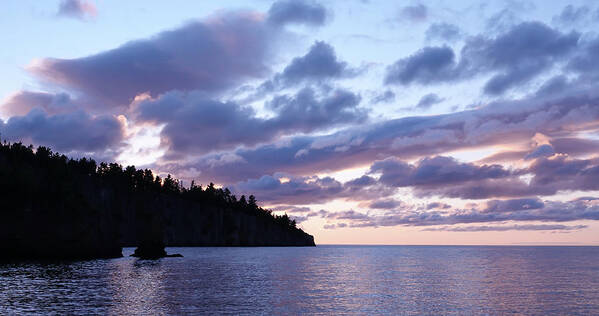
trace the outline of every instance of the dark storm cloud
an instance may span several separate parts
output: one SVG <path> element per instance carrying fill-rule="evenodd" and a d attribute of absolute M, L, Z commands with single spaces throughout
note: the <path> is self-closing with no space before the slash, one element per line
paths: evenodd
<path fill-rule="evenodd" d="M 546 70 L 552 67 L 555 62 L 563 59 L 571 53 L 577 46 L 580 34 L 573 32 L 565 34 L 551 28 L 539 22 L 527 22 L 516 25 L 508 31 L 493 38 L 478 36 L 469 38 L 461 51 L 461 59 L 457 63 L 453 50 L 448 47 L 426 47 L 406 58 L 400 59 L 394 64 L 388 67 L 385 79 L 385 84 L 397 84 L 408 85 L 412 83 L 427 84 L 446 82 L 454 82 L 490 72 L 494 74 L 485 85 L 484 93 L 495 95 L 500 94 L 515 86 L 526 82 Z"/>
<path fill-rule="evenodd" d="M 244 107 L 232 102 L 225 103 L 208 99 L 203 93 L 197 92 L 186 93 L 180 92 L 169 92 L 155 99 L 147 99 L 134 104 L 134 112 L 137 120 L 162 124 L 167 123 L 161 133 L 163 140 L 172 152 L 188 153 L 205 153 L 216 150 L 233 149 L 241 145 L 250 146 L 275 139 L 283 135 L 297 133 L 305 133 L 350 123 L 358 123 L 367 119 L 367 112 L 359 107 L 360 97 L 348 91 L 335 89 L 331 94 L 319 98 L 311 88 L 304 88 L 294 95 L 277 96 L 267 104 L 267 108 L 274 112 L 276 116 L 266 119 L 257 117 L 252 108 Z"/>
<path fill-rule="evenodd" d="M 234 12 L 219 15 L 205 21 L 193 22 L 177 29 L 160 33 L 148 39 L 132 41 L 117 48 L 86 57 L 73 59 L 44 59 L 29 67 L 30 71 L 46 80 L 74 89 L 114 105 L 127 105 L 136 95 L 146 92 L 155 95 L 174 89 L 183 90 L 199 90 L 213 93 L 231 87 L 244 79 L 260 77 L 267 73 L 268 68 L 267 57 L 271 46 L 277 35 L 278 30 L 267 27 L 256 13 L 248 12 Z"/>
<path fill-rule="evenodd" d="M 461 38 L 462 34 L 461 30 L 455 25 L 447 23 L 434 23 L 430 25 L 425 34 L 427 40 L 442 40 L 452 42 Z"/>
<path fill-rule="evenodd" d="M 93 3 L 83 0 L 61 0 L 57 14 L 59 16 L 75 18 L 83 20 L 90 17 L 94 17 L 97 13 L 96 7 Z"/>
<path fill-rule="evenodd" d="M 414 22 L 421 22 L 426 20 L 428 16 L 428 7 L 422 4 L 418 4 L 418 5 L 411 6 L 407 6 L 401 9 L 401 16 L 410 20 Z"/>
<path fill-rule="evenodd" d="M 297 0 L 293 1 L 289 0 L 290 1 L 277 1 L 271 6 L 268 12 L 268 22 L 275 25 L 294 24 L 301 24 L 317 26 L 323 25 L 327 18 L 326 9 L 320 4 L 311 1 Z"/>
<path fill-rule="evenodd" d="M 0 131 L 4 139 L 48 146 L 57 151 L 82 151 L 86 152 L 95 151 L 100 151 L 119 146 L 124 137 L 124 128 L 123 123 L 113 116 L 99 116 L 93 117 L 82 111 L 51 115 L 40 109 L 34 109 L 25 116 L 14 116 L 7 120 L 4 124 L 0 124 Z"/>

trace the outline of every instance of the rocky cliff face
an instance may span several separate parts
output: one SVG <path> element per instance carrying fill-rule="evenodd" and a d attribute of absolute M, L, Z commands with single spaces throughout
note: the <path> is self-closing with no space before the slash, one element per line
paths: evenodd
<path fill-rule="evenodd" d="M 0 213 L 0 257 L 7 259 L 75 259 L 112 258 L 122 256 L 122 249 L 120 244 L 119 235 L 118 217 L 107 208 L 100 207 L 83 194 L 76 194 L 60 197 L 54 194 L 33 196 L 29 199 L 18 199 L 4 191 L 1 198 L 4 208 Z M 94 190 L 88 187 L 89 191 L 87 189 L 81 191 L 90 193 Z"/>
<path fill-rule="evenodd" d="M 166 246 L 315 246 L 314 237 L 299 229 L 279 225 L 269 217 L 246 213 L 226 207 L 220 207 L 203 203 L 196 203 L 170 197 L 146 197 L 132 203 L 136 206 L 129 207 L 122 213 L 124 215 L 120 224 L 121 239 L 124 246 L 135 246 L 142 237 L 140 225 L 147 227 L 149 222 L 159 221 L 161 223 L 162 237 Z"/>

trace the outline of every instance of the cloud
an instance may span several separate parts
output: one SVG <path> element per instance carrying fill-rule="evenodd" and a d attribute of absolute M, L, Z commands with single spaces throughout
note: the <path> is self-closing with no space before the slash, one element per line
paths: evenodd
<path fill-rule="evenodd" d="M 575 24 L 584 20 L 588 15 L 591 9 L 585 6 L 576 7 L 570 4 L 565 6 L 559 15 L 553 17 L 552 22 L 556 24 L 560 24 L 565 26 L 569 26 Z"/>
<path fill-rule="evenodd" d="M 395 100 L 396 96 L 394 92 L 390 90 L 387 90 L 377 95 L 371 99 L 371 104 L 386 103 L 392 102 Z"/>
<path fill-rule="evenodd" d="M 408 19 L 413 22 L 420 22 L 425 21 L 428 17 L 428 7 L 422 4 L 418 4 L 418 5 L 404 7 L 401 11 L 401 16 Z"/>
<path fill-rule="evenodd" d="M 231 188 L 233 192 L 242 194 L 251 192 L 260 200 L 272 204 L 305 204 L 322 203 L 330 200 L 335 196 L 341 193 L 344 189 L 342 184 L 334 179 L 329 177 L 319 178 L 315 176 L 307 177 L 291 177 L 285 178 L 286 175 L 280 174 L 272 176 L 265 175 L 258 179 L 252 179 L 238 183 Z M 288 181 L 280 181 L 283 177 Z"/>
<path fill-rule="evenodd" d="M 530 224 L 532 225 L 512 225 L 490 226 L 466 226 L 456 227 L 446 226 L 438 228 L 426 228 L 422 231 L 436 231 L 459 232 L 477 232 L 500 231 L 510 231 L 514 230 L 519 231 L 557 231 L 555 230 L 564 231 L 572 231 L 584 229 L 589 227 L 586 225 L 575 225 L 571 226 L 555 224 L 551 225 L 546 224 L 538 225 Z"/>
<path fill-rule="evenodd" d="M 494 179 L 507 177 L 511 175 L 510 171 L 505 169 L 500 165 L 484 165 L 480 166 L 469 163 L 461 163 L 450 157 L 437 156 L 430 158 L 422 158 L 416 165 L 411 165 L 395 158 L 390 158 L 375 162 L 370 169 L 370 173 L 380 173 L 379 181 L 387 185 L 397 187 L 424 187 L 428 189 L 443 187 L 454 184 L 487 179 Z"/>
<path fill-rule="evenodd" d="M 513 10 L 509 9 L 503 9 L 495 14 L 487 20 L 486 26 L 489 31 L 496 32 L 504 32 L 512 27 L 517 24 L 521 23 L 522 21 Z M 514 4 L 514 2 L 511 3 Z"/>
<path fill-rule="evenodd" d="M 362 221 L 369 221 L 370 217 L 366 214 L 354 211 L 355 210 L 347 210 L 349 211 L 345 211 L 333 213 L 329 213 L 326 217 L 326 218 L 331 219 L 343 220 Z"/>
<path fill-rule="evenodd" d="M 582 47 L 572 59 L 568 62 L 567 69 L 574 72 L 579 74 L 591 81 L 593 81 L 599 78 L 599 54 L 596 52 L 599 51 L 599 36 L 598 36 L 590 40 L 587 40 L 582 43 Z"/>
<path fill-rule="evenodd" d="M 599 220 L 599 204 L 596 200 L 584 199 L 578 199 L 564 202 L 552 201 L 546 201 L 543 207 L 532 209 L 501 212 L 481 212 L 475 208 L 469 209 L 458 209 L 451 212 L 425 211 L 402 212 L 389 215 L 382 215 L 354 212 L 348 214 L 347 212 L 329 213 L 326 217 L 331 220 L 344 220 L 347 227 L 378 227 L 401 226 L 413 226 L 418 227 L 427 226 L 450 225 L 448 229 L 453 229 L 453 225 L 462 224 L 489 223 L 503 223 L 508 221 L 521 222 L 539 221 L 544 222 L 563 222 L 585 220 Z M 444 231 L 446 226 L 439 229 Z M 454 229 L 459 230 L 459 225 Z M 550 228 L 548 225 L 543 228 Z"/>
<path fill-rule="evenodd" d="M 315 26 L 320 26 L 324 24 L 327 18 L 326 9 L 321 5 L 315 2 L 300 0 L 294 1 L 277 1 L 271 6 L 268 12 L 268 22 L 275 25 L 294 24 L 301 24 Z"/>
<path fill-rule="evenodd" d="M 551 144 L 557 153 L 567 154 L 569 156 L 575 156 L 593 154 L 599 152 L 599 140 L 576 138 L 572 137 L 572 138 L 565 137 L 563 138 L 556 138 L 551 140 Z"/>
<path fill-rule="evenodd" d="M 455 41 L 459 39 L 463 36 L 461 31 L 459 27 L 453 24 L 445 23 L 434 23 L 430 25 L 425 34 L 426 39 L 430 41 L 431 40 L 442 40 L 446 41 L 451 42 Z"/>
<path fill-rule="evenodd" d="M 384 80 L 385 84 L 398 84 L 407 85 L 411 83 L 429 84 L 432 83 L 447 81 L 455 77 L 455 55 L 452 49 L 446 46 L 441 47 L 425 47 L 409 57 L 399 60 L 395 63 L 387 68 L 387 72 Z"/>
<path fill-rule="evenodd" d="M 82 20 L 95 17 L 97 14 L 97 10 L 95 5 L 91 2 L 83 0 L 61 0 L 58 11 L 57 16 L 76 18 Z"/>
<path fill-rule="evenodd" d="M 447 204 L 439 202 L 434 202 L 427 204 L 425 208 L 427 209 L 425 210 L 438 209 L 447 209 L 451 208 L 451 206 Z"/>
<path fill-rule="evenodd" d="M 536 198 L 526 198 L 524 199 L 498 200 L 493 200 L 487 201 L 487 207 L 483 212 L 509 212 L 525 210 L 539 209 L 544 207 L 544 203 L 540 199 Z"/>
<path fill-rule="evenodd" d="M 558 93 L 564 90 L 568 85 L 568 80 L 566 76 L 562 75 L 557 75 L 544 82 L 542 86 L 536 91 L 536 95 L 541 97 L 550 95 Z"/>
<path fill-rule="evenodd" d="M 18 91 L 10 96 L 0 106 L 0 112 L 5 115 L 10 116 L 23 116 L 30 112 L 33 108 L 42 108 L 46 113 L 53 114 L 68 112 L 72 111 L 79 107 L 73 99 L 66 93 L 58 93 L 56 94 L 44 92 Z"/>
<path fill-rule="evenodd" d="M 426 110 L 429 109 L 434 105 L 444 101 L 444 99 L 433 93 L 430 93 L 425 95 L 421 98 L 416 106 L 417 110 L 418 109 Z"/>
<path fill-rule="evenodd" d="M 270 204 L 279 205 L 285 205 L 289 204 L 302 205 L 320 203 L 324 203 L 338 199 L 352 200 L 357 201 L 365 201 L 387 197 L 395 193 L 395 190 L 387 188 L 376 183 L 376 181 L 368 176 L 364 176 L 342 183 L 331 177 L 305 176 L 295 176 L 283 173 L 277 173 L 273 175 L 265 175 L 257 179 L 251 179 L 239 182 L 230 186 L 231 190 L 235 193 L 240 194 L 253 194 L 260 200 Z"/>
<path fill-rule="evenodd" d="M 404 204 L 400 201 L 393 199 L 387 199 L 383 200 L 376 200 L 369 204 L 369 208 L 374 209 L 395 209 L 403 205 Z"/>
<path fill-rule="evenodd" d="M 595 180 L 599 175 L 599 161 L 595 159 L 569 159 L 563 155 L 557 155 L 549 158 L 542 157 L 538 158 L 526 170 L 519 170 L 517 174 L 524 175 L 533 175 L 528 183 L 516 175 L 510 177 L 491 179 L 482 179 L 443 187 L 429 188 L 425 190 L 416 187 L 415 193 L 419 196 L 436 196 L 467 199 L 481 199 L 501 197 L 521 197 L 537 195 L 546 196 L 554 195 L 559 192 L 576 191 L 592 191 L 599 190 L 599 183 Z"/>
<path fill-rule="evenodd" d="M 579 132 L 595 130 L 599 114 L 599 98 L 590 86 L 583 84 L 572 84 L 562 92 L 545 98 L 531 96 L 519 99 L 492 102 L 481 108 L 441 115 L 417 116 L 386 120 L 347 128 L 329 134 L 319 135 L 297 135 L 269 144 L 260 145 L 254 148 L 243 148 L 232 151 L 248 163 L 234 164 L 213 168 L 205 162 L 223 153 L 218 153 L 202 156 L 176 165 L 164 164 L 157 166 L 175 174 L 190 168 L 203 171 L 201 177 L 219 182 L 229 183 L 281 172 L 303 175 L 369 165 L 373 161 L 393 156 L 403 159 L 410 159 L 438 154 L 455 150 L 527 142 L 537 133 L 571 138 Z"/>
<path fill-rule="evenodd" d="M 456 63 L 454 51 L 447 46 L 439 47 L 425 47 L 409 57 L 401 59 L 386 69 L 385 84 L 397 84 L 408 85 L 414 83 L 425 85 L 446 82 L 454 82 L 470 78 L 487 73 L 494 73 L 484 86 L 484 92 L 491 95 L 498 95 L 516 86 L 524 83 L 553 66 L 556 62 L 564 59 L 577 47 L 580 34 L 575 32 L 564 34 L 538 22 L 527 22 L 516 25 L 508 31 L 493 38 L 478 36 L 469 38 L 461 51 L 461 60 Z"/>
<path fill-rule="evenodd" d="M 481 37 L 471 39 L 462 50 L 462 58 L 472 65 L 469 72 L 476 73 L 487 70 L 499 71 L 486 84 L 484 89 L 487 94 L 499 94 L 504 92 L 508 89 L 525 82 L 552 66 L 554 62 L 565 57 L 576 48 L 580 34 L 573 32 L 564 34 L 538 22 L 525 22 L 517 25 L 507 32 L 493 39 L 488 39 Z"/>
<path fill-rule="evenodd" d="M 526 155 L 524 159 L 527 160 L 534 159 L 540 157 L 547 157 L 551 156 L 555 154 L 555 151 L 553 147 L 549 144 L 545 144 L 535 148 L 532 152 Z"/>
<path fill-rule="evenodd" d="M 86 57 L 71 59 L 62 59 L 48 58 L 36 61 L 28 68 L 32 73 L 50 82 L 65 86 L 101 100 L 107 105 L 118 106 L 126 106 L 136 96 L 143 93 L 157 95 L 172 90 L 198 90 L 208 93 L 216 93 L 231 87 L 245 79 L 261 77 L 268 73 L 269 65 L 267 58 L 280 31 L 275 28 L 269 28 L 262 22 L 263 18 L 258 13 L 237 11 L 224 13 L 203 21 L 195 21 L 177 29 L 160 33 L 148 39 L 131 41 L 117 48 Z"/>
<path fill-rule="evenodd" d="M 124 126 L 122 121 L 113 116 L 91 116 L 85 112 L 81 111 L 51 115 L 38 108 L 34 109 L 24 116 L 14 116 L 8 119 L 4 124 L 0 124 L 0 131 L 4 139 L 47 146 L 59 151 L 67 151 L 98 152 L 120 147 L 124 136 Z"/>
<path fill-rule="evenodd" d="M 347 63 L 337 59 L 333 47 L 326 43 L 321 41 L 316 41 L 311 47 L 308 53 L 303 56 L 294 58 L 289 65 L 286 66 L 282 72 L 275 75 L 273 79 L 262 84 L 260 88 L 265 92 L 295 85 L 306 82 L 319 83 L 332 79 L 347 78 L 356 76 L 359 71 L 348 67 Z"/>
<path fill-rule="evenodd" d="M 252 109 L 232 102 L 222 102 L 209 99 L 201 92 L 171 92 L 161 95 L 155 99 L 147 98 L 134 102 L 133 109 L 136 120 L 165 125 L 161 133 L 164 144 L 173 152 L 184 154 L 199 153 L 206 153 L 217 150 L 234 149 L 240 146 L 250 147 L 259 143 L 273 140 L 287 134 L 304 133 L 327 129 L 345 124 L 363 122 L 367 117 L 366 110 L 359 108 L 360 97 L 346 90 L 336 90 L 325 96 L 319 97 L 311 88 L 304 88 L 293 96 L 285 95 L 277 96 L 267 103 L 267 108 L 276 114 L 270 118 L 259 118 Z"/>

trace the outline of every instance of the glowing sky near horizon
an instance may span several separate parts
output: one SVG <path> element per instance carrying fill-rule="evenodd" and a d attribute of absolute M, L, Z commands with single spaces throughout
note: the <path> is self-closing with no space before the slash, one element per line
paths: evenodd
<path fill-rule="evenodd" d="M 599 33 L 599 6 L 593 1 L 342 1 L 259 1 L 249 5 L 244 1 L 119 1 L 63 0 L 59 1 L 6 1 L 0 14 L 0 40 L 6 43 L 0 53 L 0 133 L 4 139 L 47 146 L 74 157 L 90 156 L 96 159 L 151 169 L 157 174 L 172 174 L 180 179 L 229 187 L 237 196 L 254 194 L 262 205 L 290 215 L 321 244 L 599 244 Z"/>

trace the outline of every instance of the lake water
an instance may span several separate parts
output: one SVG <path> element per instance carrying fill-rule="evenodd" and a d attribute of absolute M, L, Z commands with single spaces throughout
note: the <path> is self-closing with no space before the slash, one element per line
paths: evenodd
<path fill-rule="evenodd" d="M 185 258 L 165 258 L 154 262 L 127 257 L 118 259 L 54 263 L 24 263 L 0 264 L 0 314 L 109 314 L 122 315 L 135 314 L 150 315 L 173 314 L 358 314 L 365 315 L 386 314 L 521 314 L 532 315 L 565 314 L 584 315 L 599 314 L 599 247 L 524 247 L 402 246 L 320 246 L 301 248 L 168 248 L 168 253 L 182 253 Z M 133 248 L 124 248 L 124 255 L 132 254 Z"/>

